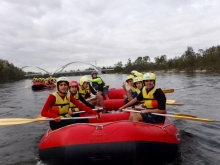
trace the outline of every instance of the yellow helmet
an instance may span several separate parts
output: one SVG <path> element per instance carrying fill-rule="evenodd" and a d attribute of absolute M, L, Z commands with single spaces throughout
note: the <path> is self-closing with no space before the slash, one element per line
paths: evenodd
<path fill-rule="evenodd" d="M 136 77 L 133 79 L 134 83 L 138 82 L 142 82 L 143 80 L 143 78 L 141 77 Z"/>
<path fill-rule="evenodd" d="M 154 73 L 145 73 L 143 76 L 143 81 L 146 80 L 154 80 L 156 83 L 156 77 Z"/>
<path fill-rule="evenodd" d="M 82 86 L 85 82 L 89 82 L 89 80 L 87 76 L 82 76 L 84 77 L 81 77 L 79 82 L 81 83 L 78 83 Z"/>
<path fill-rule="evenodd" d="M 135 72 L 134 75 L 134 76 L 139 77 L 143 77 L 143 74 L 139 72 Z"/>
<path fill-rule="evenodd" d="M 133 70 L 132 69 L 131 74 L 134 74 L 139 71 Z"/>
<path fill-rule="evenodd" d="M 132 75 L 130 75 L 126 77 L 126 82 L 129 80 L 133 80 L 134 78 L 134 76 Z"/>

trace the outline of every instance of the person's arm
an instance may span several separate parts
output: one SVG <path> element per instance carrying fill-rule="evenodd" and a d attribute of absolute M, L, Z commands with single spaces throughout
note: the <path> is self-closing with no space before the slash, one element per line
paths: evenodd
<path fill-rule="evenodd" d="M 101 79 L 100 78 L 96 78 L 94 79 L 89 79 L 89 82 L 95 82 L 99 83 Z"/>
<path fill-rule="evenodd" d="M 129 101 L 131 101 L 133 98 L 131 94 L 131 91 L 130 90 L 126 90 L 126 95 Z"/>
<path fill-rule="evenodd" d="M 137 97 L 136 97 L 126 104 L 120 108 L 118 109 L 121 110 L 134 104 L 139 101 L 142 101 L 143 99 L 142 92 L 140 92 L 138 96 L 137 94 Z"/>
<path fill-rule="evenodd" d="M 118 109 L 121 110 L 134 104 L 138 101 L 139 101 L 143 100 L 142 93 L 141 91 L 140 94 L 136 97 L 123 106 Z"/>
<path fill-rule="evenodd" d="M 45 117 L 54 118 L 58 117 L 58 114 L 56 114 L 52 112 L 49 111 L 50 108 L 52 108 L 56 101 L 55 95 L 54 97 L 51 93 L 48 97 L 48 98 L 45 103 L 42 109 L 41 114 L 41 115 Z"/>
<path fill-rule="evenodd" d="M 94 111 L 89 107 L 88 107 L 85 105 L 76 100 L 71 94 L 70 97 L 70 101 L 80 109 L 83 110 L 88 111 L 86 112 L 96 115 L 100 116 L 99 115 L 96 111 Z"/>
<path fill-rule="evenodd" d="M 137 102 L 137 97 L 136 97 L 123 106 L 118 109 L 121 110 L 134 104 Z"/>
<path fill-rule="evenodd" d="M 79 100 L 87 106 L 93 109 L 95 108 L 95 106 L 91 104 L 84 99 L 80 93 L 79 96 Z"/>

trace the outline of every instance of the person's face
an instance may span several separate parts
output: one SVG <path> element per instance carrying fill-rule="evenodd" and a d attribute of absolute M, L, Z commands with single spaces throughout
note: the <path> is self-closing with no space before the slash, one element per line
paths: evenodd
<path fill-rule="evenodd" d="M 141 89 L 143 87 L 143 83 L 139 81 L 140 82 L 136 82 L 135 84 L 138 89 Z"/>
<path fill-rule="evenodd" d="M 83 85 L 84 90 L 85 89 L 89 87 L 89 82 L 84 82 Z"/>
<path fill-rule="evenodd" d="M 67 93 L 68 87 L 68 86 L 66 82 L 61 82 L 59 85 L 59 89 L 60 91 L 65 93 L 66 91 Z"/>
<path fill-rule="evenodd" d="M 154 87 L 155 83 L 155 81 L 153 80 L 144 80 L 144 83 L 147 89 L 150 89 Z"/>
<path fill-rule="evenodd" d="M 127 83 L 131 86 L 133 86 L 133 81 L 134 80 L 130 79 L 126 81 L 128 82 Z"/>
<path fill-rule="evenodd" d="M 95 78 L 97 77 L 97 74 L 93 74 L 92 77 Z"/>
<path fill-rule="evenodd" d="M 79 89 L 75 86 L 71 86 L 69 89 L 70 93 L 74 93 L 73 94 L 77 93 L 77 89 Z"/>

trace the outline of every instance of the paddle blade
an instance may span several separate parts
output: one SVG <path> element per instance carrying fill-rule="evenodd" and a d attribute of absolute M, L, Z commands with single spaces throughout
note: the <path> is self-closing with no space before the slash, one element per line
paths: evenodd
<path fill-rule="evenodd" d="M 166 89 L 162 91 L 165 93 L 173 93 L 174 91 L 174 89 Z"/>
<path fill-rule="evenodd" d="M 7 125 L 13 125 L 24 124 L 38 121 L 38 119 L 34 119 L 20 118 L 9 118 L 5 119 L 0 119 L 0 126 Z"/>
<path fill-rule="evenodd" d="M 174 104 L 175 102 L 175 100 L 168 100 L 167 99 L 166 104 Z"/>
<path fill-rule="evenodd" d="M 166 105 L 170 105 L 181 106 L 185 104 L 175 103 L 175 100 L 167 100 L 166 103 Z"/>
<path fill-rule="evenodd" d="M 220 122 L 218 121 L 212 120 L 204 118 L 197 118 L 184 116 L 174 115 L 171 117 L 179 119 L 191 120 L 205 122 Z"/>
<path fill-rule="evenodd" d="M 197 116 L 188 114 L 180 113 L 172 113 L 173 115 L 184 116 L 190 117 L 197 118 Z M 168 114 L 170 114 L 169 111 Z"/>

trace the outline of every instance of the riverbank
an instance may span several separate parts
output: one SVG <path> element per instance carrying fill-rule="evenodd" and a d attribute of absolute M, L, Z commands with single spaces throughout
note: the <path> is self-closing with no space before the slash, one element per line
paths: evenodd
<path fill-rule="evenodd" d="M 220 70 L 214 69 L 206 70 L 208 69 L 201 69 L 189 70 L 185 69 L 181 70 L 177 69 L 172 69 L 168 70 L 159 70 L 153 71 L 151 72 L 158 73 L 211 73 L 209 72 L 214 73 L 214 72 L 219 73 L 220 71 Z"/>

